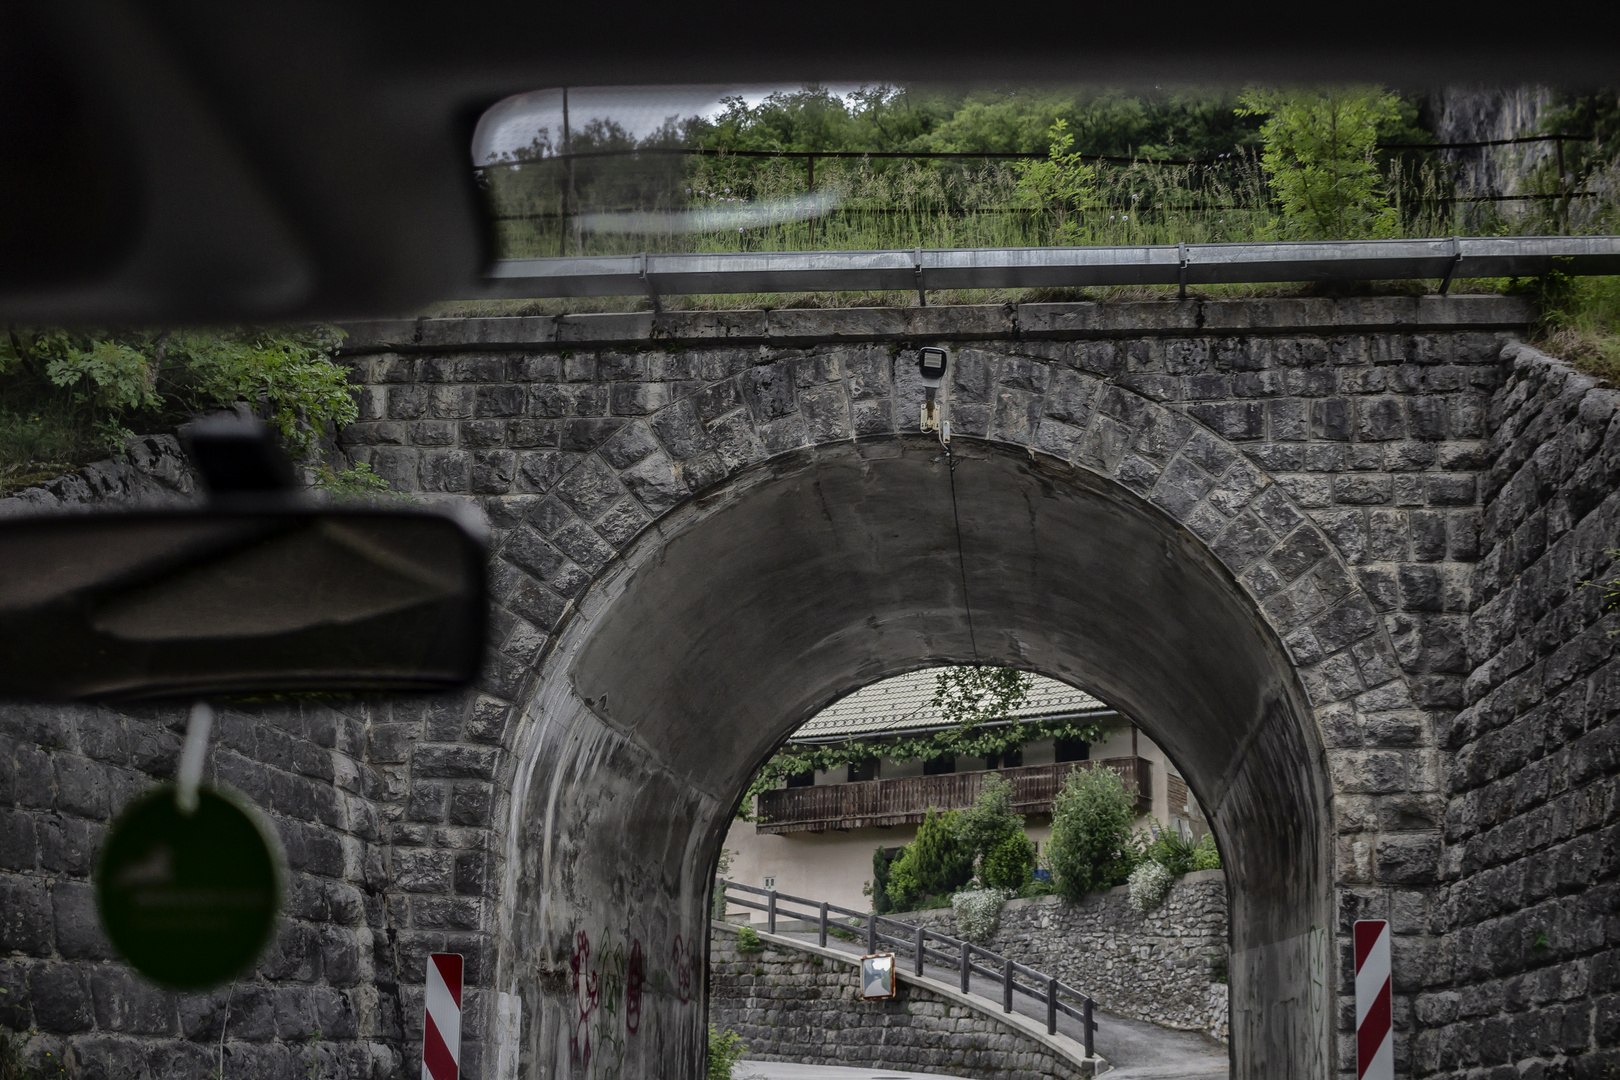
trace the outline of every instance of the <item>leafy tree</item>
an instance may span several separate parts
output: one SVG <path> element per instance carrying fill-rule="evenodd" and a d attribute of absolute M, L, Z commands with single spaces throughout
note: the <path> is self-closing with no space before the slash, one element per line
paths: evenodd
<path fill-rule="evenodd" d="M 938 669 L 932 705 L 942 710 L 942 717 L 946 723 L 965 730 L 993 720 L 1010 718 L 1024 702 L 1034 678 L 1026 672 L 1008 668 L 978 665 L 962 665 Z"/>
<path fill-rule="evenodd" d="M 914 841 L 905 847 L 900 857 L 891 865 L 887 892 L 895 910 L 908 910 L 924 897 L 948 894 L 965 884 L 973 877 L 973 852 L 960 837 L 957 812 L 950 811 L 940 814 L 930 807 Z"/>
<path fill-rule="evenodd" d="M 1079 214 L 1097 205 L 1095 168 L 1084 163 L 1081 155 L 1073 151 L 1074 137 L 1068 130 L 1067 121 L 1060 119 L 1054 122 L 1048 133 L 1050 140 L 1048 158 L 1018 161 L 1014 167 L 1019 177 L 1016 191 L 1020 205 L 1041 212 L 1051 222 L 1053 242 L 1060 245 L 1081 243 L 1082 237 Z"/>
<path fill-rule="evenodd" d="M 1052 871 L 1061 894 L 1071 899 L 1123 882 L 1135 865 L 1131 837 L 1134 801 L 1118 773 L 1110 768 L 1100 766 L 1071 772 L 1054 804 L 1052 837 L 1048 845 L 1047 864 Z"/>
<path fill-rule="evenodd" d="M 1266 117 L 1260 131 L 1264 146 L 1261 162 L 1282 211 L 1284 229 L 1288 236 L 1301 239 L 1347 239 L 1394 236 L 1400 225 L 1375 159 L 1379 127 L 1401 120 L 1401 99 L 1376 87 L 1331 87 L 1318 90 L 1287 90 L 1249 89 L 1241 96 L 1238 115 Z"/>

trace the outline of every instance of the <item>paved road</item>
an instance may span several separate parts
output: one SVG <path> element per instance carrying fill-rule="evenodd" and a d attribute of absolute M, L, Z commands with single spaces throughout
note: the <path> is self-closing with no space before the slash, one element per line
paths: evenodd
<path fill-rule="evenodd" d="M 744 1059 L 738 1063 L 733 1072 L 734 1080 L 964 1080 L 949 1074 L 900 1072 L 868 1069 L 763 1061 Z"/>
<path fill-rule="evenodd" d="M 1229 1070 L 1227 1047 L 1201 1033 L 1176 1030 L 1094 1009 L 1094 1050 L 1113 1066 L 1104 1074 L 1112 1080 L 1225 1080 Z M 970 984 L 971 992 L 999 1005 L 1002 994 L 1001 982 L 975 975 Z M 1014 1010 L 1045 1024 L 1045 1005 L 1027 996 L 1014 993 Z M 924 974 L 954 986 L 960 984 L 957 969 L 928 964 Z M 1059 1013 L 1057 1030 L 1079 1042 L 1084 1042 L 1079 1020 Z M 864 943 L 858 945 L 829 937 L 827 946 L 859 956 L 865 952 Z M 817 934 L 788 932 L 782 936 L 816 943 Z M 798 1068 L 820 1068 L 815 1066 L 794 1066 Z M 900 959 L 909 966 L 909 957 Z M 801 1080 L 785 1076 L 781 1080 Z"/>

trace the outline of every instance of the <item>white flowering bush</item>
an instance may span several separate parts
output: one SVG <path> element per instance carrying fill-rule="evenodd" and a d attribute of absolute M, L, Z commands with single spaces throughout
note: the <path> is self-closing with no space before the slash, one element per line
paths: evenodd
<path fill-rule="evenodd" d="M 1144 915 L 1162 903 L 1173 885 L 1175 877 L 1170 870 L 1156 861 L 1144 860 L 1130 875 L 1128 880 L 1130 903 L 1138 915 Z"/>
<path fill-rule="evenodd" d="M 998 924 L 1000 911 L 1005 902 L 1014 895 L 1013 890 L 991 888 L 976 890 L 961 890 L 952 895 L 952 909 L 958 934 L 967 940 L 982 944 L 994 934 Z"/>

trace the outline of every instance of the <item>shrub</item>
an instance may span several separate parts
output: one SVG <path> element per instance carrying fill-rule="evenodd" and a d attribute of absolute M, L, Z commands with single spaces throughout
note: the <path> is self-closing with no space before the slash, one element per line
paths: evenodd
<path fill-rule="evenodd" d="M 1053 895 L 1057 890 L 1050 879 L 1035 878 L 1031 880 L 1018 890 L 1017 899 L 1029 899 L 1044 896 Z"/>
<path fill-rule="evenodd" d="M 963 841 L 981 858 L 1011 835 L 1021 834 L 1024 826 L 1024 818 L 1012 810 L 1013 785 L 999 774 L 993 772 L 984 777 L 979 794 L 973 806 L 960 814 L 959 832 Z"/>
<path fill-rule="evenodd" d="M 929 808 L 915 840 L 904 848 L 899 858 L 891 864 L 887 892 L 894 910 L 909 910 L 924 897 L 948 894 L 967 883 L 973 875 L 973 852 L 962 840 L 959 834 L 957 815 L 953 812 L 937 814 L 934 808 Z"/>
<path fill-rule="evenodd" d="M 1399 229 L 1398 215 L 1389 205 L 1387 184 L 1374 161 L 1379 127 L 1399 119 L 1400 99 L 1375 87 L 1336 87 L 1317 90 L 1248 90 L 1241 99 L 1238 115 L 1266 117 L 1260 132 L 1265 145 L 1261 163 L 1283 212 L 1283 221 L 1289 238 L 1336 240 L 1393 236 Z"/>
<path fill-rule="evenodd" d="M 1160 863 L 1150 859 L 1144 861 L 1133 870 L 1128 879 L 1131 906 L 1140 916 L 1161 905 L 1174 883 L 1175 875 Z"/>
<path fill-rule="evenodd" d="M 1179 876 L 1193 869 L 1195 849 L 1192 844 L 1155 822 L 1157 832 L 1146 837 L 1143 845 L 1143 853 L 1146 858 L 1163 866 L 1173 875 Z"/>
<path fill-rule="evenodd" d="M 1108 888 L 1128 875 L 1134 863 L 1130 842 L 1134 802 L 1117 772 L 1101 766 L 1071 771 L 1054 804 L 1052 837 L 1048 845 L 1047 861 L 1062 895 L 1074 900 L 1091 891 Z"/>
<path fill-rule="evenodd" d="M 1021 830 L 1004 836 L 992 847 L 985 851 L 980 866 L 979 878 L 989 888 L 1017 891 L 1029 883 L 1033 876 L 1035 857 L 1034 845 Z"/>
<path fill-rule="evenodd" d="M 1213 834 L 1205 834 L 1194 849 L 1191 870 L 1221 869 L 1222 864 Z"/>
<path fill-rule="evenodd" d="M 708 1039 L 707 1080 L 731 1080 L 736 1063 L 747 1053 L 748 1045 L 736 1032 L 729 1030 L 719 1032 L 711 1023 L 708 1028 Z"/>
<path fill-rule="evenodd" d="M 873 877 L 863 891 L 872 898 L 874 911 L 878 914 L 885 914 L 893 910 L 888 891 L 892 865 L 898 856 L 891 857 L 886 848 L 879 846 L 874 852 L 872 861 Z"/>
<path fill-rule="evenodd" d="M 997 927 L 1002 906 L 1013 895 L 1011 890 L 995 888 L 977 890 L 963 889 L 954 894 L 951 904 L 956 927 L 960 936 L 975 943 L 983 943 L 993 935 Z"/>
<path fill-rule="evenodd" d="M 763 951 L 764 945 L 757 933 L 751 926 L 740 926 L 736 934 L 736 944 L 739 951 L 745 953 Z"/>

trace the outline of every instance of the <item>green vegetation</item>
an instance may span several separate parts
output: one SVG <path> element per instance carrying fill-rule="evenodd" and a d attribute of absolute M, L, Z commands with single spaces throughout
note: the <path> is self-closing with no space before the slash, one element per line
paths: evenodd
<path fill-rule="evenodd" d="M 970 881 L 973 875 L 974 850 L 962 837 L 958 811 L 938 813 L 930 806 L 914 840 L 890 866 L 886 890 L 892 911 L 913 910 L 924 897 L 945 897 Z"/>
<path fill-rule="evenodd" d="M 68 331 L 11 327 L 0 340 L 0 493 L 39 482 L 111 453 L 121 453 L 126 442 L 138 433 L 167 432 L 198 411 L 244 403 L 278 430 L 287 448 L 297 456 L 308 452 L 317 440 L 358 416 L 346 369 L 333 361 L 340 334 L 327 326 L 275 331 L 253 328 L 212 333 L 184 331 Z M 351 472 L 331 479 L 335 487 L 362 485 L 374 490 L 381 479 Z"/>
<path fill-rule="evenodd" d="M 1024 818 L 1012 810 L 1013 785 L 997 773 L 984 777 L 977 801 L 961 816 L 960 831 L 962 842 L 975 853 L 979 881 L 988 888 L 1016 891 L 1031 880 L 1034 868 L 1034 846 L 1024 831 Z"/>
<path fill-rule="evenodd" d="M 983 665 L 959 665 L 939 669 L 936 673 L 935 692 L 931 702 L 933 706 L 941 709 L 943 722 L 961 728 L 972 728 L 979 724 L 1010 717 L 1023 705 L 1034 680 L 1029 673 L 1015 669 Z"/>
<path fill-rule="evenodd" d="M 1260 133 L 1265 147 L 1260 160 L 1282 215 L 1280 232 L 1292 239 L 1333 239 L 1382 238 L 1396 235 L 1401 224 L 1390 202 L 1389 189 L 1374 160 L 1380 127 L 1399 120 L 1399 98 L 1371 87 L 1314 90 L 1249 90 L 1240 101 L 1239 114 L 1266 117 Z"/>
<path fill-rule="evenodd" d="M 979 878 L 987 888 L 1005 890 L 1016 893 L 1032 881 L 1035 864 L 1035 849 L 1032 841 L 1021 831 L 1004 837 L 993 846 L 985 850 L 980 863 Z"/>
<path fill-rule="evenodd" d="M 1070 900 L 1125 882 L 1136 861 L 1132 846 L 1133 799 L 1118 773 L 1107 767 L 1077 769 L 1070 773 L 1054 804 L 1052 835 L 1047 847 L 1046 861 L 1052 872 L 1059 892 Z"/>
<path fill-rule="evenodd" d="M 764 945 L 756 931 L 750 926 L 740 926 L 736 934 L 736 944 L 739 952 L 747 953 L 763 951 Z"/>
<path fill-rule="evenodd" d="M 1194 871 L 1220 869 L 1222 865 L 1213 834 L 1206 833 L 1199 841 L 1194 849 L 1190 869 Z"/>
<path fill-rule="evenodd" d="M 747 1044 L 736 1032 L 729 1030 L 720 1033 L 712 1023 L 708 1027 L 707 1080 L 731 1080 L 737 1064 L 749 1050 Z"/>

